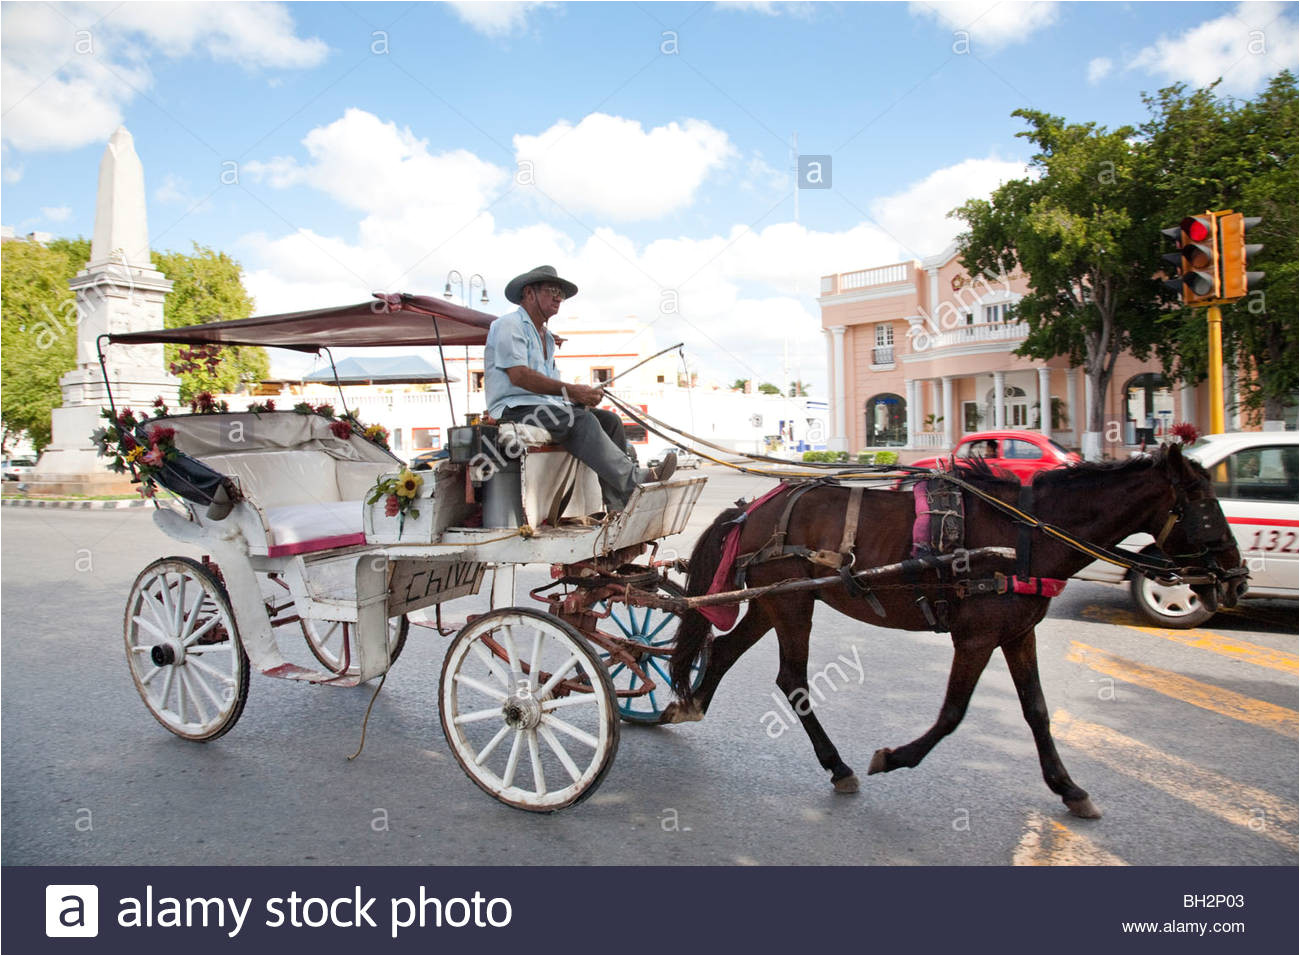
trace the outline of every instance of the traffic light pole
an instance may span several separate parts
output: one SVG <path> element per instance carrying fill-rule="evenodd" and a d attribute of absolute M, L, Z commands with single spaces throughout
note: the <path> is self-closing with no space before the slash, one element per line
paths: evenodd
<path fill-rule="evenodd" d="M 1224 412 L 1225 404 L 1223 372 L 1222 329 L 1222 317 L 1219 305 L 1210 305 L 1207 310 L 1208 326 L 1208 377 L 1210 410 L 1209 434 L 1223 434 L 1225 430 Z"/>

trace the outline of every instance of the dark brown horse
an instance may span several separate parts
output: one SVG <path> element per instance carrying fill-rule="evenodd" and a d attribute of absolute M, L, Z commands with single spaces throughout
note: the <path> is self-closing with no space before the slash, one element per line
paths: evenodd
<path fill-rule="evenodd" d="M 912 630 L 933 629 L 917 599 L 946 600 L 954 656 L 946 692 L 936 723 L 914 742 L 875 752 L 868 773 L 917 766 L 937 743 L 960 724 L 978 680 L 995 648 L 1001 647 L 1035 741 L 1045 782 L 1077 817 L 1101 816 L 1088 794 L 1071 780 L 1055 748 L 1037 666 L 1035 628 L 1047 613 L 1049 597 L 1011 593 L 959 597 L 950 580 L 945 589 L 932 571 L 927 578 L 873 589 L 874 600 L 853 594 L 839 582 L 817 590 L 765 596 L 751 600 L 737 626 L 712 641 L 708 665 L 696 690 L 690 688 L 690 666 L 710 636 L 711 625 L 697 610 L 686 613 L 679 628 L 671 669 L 678 698 L 662 715 L 665 723 L 702 719 L 723 675 L 743 653 L 774 627 L 779 640 L 780 666 L 775 682 L 788 699 L 808 700 L 807 661 L 814 600 L 820 600 L 846 615 L 875 625 Z M 1209 607 L 1233 603 L 1244 582 L 1241 559 L 1204 470 L 1174 446 L 1155 455 L 1114 463 L 1081 465 L 1040 473 L 1032 485 L 1028 513 L 1082 541 L 1109 548 L 1132 533 L 1144 531 L 1163 540 L 1165 553 L 1178 556 L 1178 564 L 1205 570 L 1194 588 Z M 915 506 L 911 491 L 866 491 L 856 530 L 854 569 L 886 566 L 910 558 Z M 977 494 L 981 492 L 1013 506 L 1021 502 L 1019 482 L 979 464 L 956 473 L 971 487 L 963 490 L 966 549 L 994 546 L 1016 548 L 1022 525 Z M 850 488 L 828 483 L 805 492 L 790 513 L 788 543 L 814 551 L 833 552 L 842 545 Z M 720 515 L 698 540 L 690 561 L 687 594 L 705 594 L 720 562 L 728 525 L 743 509 L 731 509 Z M 1032 576 L 1065 580 L 1094 559 L 1038 529 L 1032 533 Z M 795 707 L 817 757 L 839 792 L 855 792 L 859 784 L 809 707 Z M 828 575 L 827 569 L 795 554 L 751 566 L 747 587 Z M 740 527 L 739 551 L 744 554 L 763 548 L 780 521 L 785 495 L 758 505 Z M 1009 574 L 1015 570 L 1015 559 L 995 559 L 995 567 Z M 979 568 L 964 575 L 979 578 Z"/>

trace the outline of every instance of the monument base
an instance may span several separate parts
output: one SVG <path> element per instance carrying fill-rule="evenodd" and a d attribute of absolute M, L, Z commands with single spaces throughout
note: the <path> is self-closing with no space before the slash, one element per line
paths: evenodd
<path fill-rule="evenodd" d="M 70 496 L 89 497 L 125 495 L 138 495 L 140 485 L 132 483 L 130 474 L 118 474 L 110 472 L 78 474 L 43 474 L 37 478 L 20 482 L 5 482 L 5 491 L 17 490 L 29 497 L 66 497 Z"/>

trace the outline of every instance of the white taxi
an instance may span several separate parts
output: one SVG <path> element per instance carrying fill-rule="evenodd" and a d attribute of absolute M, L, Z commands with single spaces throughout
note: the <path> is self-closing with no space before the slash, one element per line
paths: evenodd
<path fill-rule="evenodd" d="M 1262 432 L 1239 432 L 1202 437 L 1186 453 L 1206 468 L 1249 573 L 1248 597 L 1299 597 L 1300 513 L 1298 481 L 1300 446 L 1300 432 Z M 1118 583 L 1129 580 L 1135 602 L 1144 616 L 1159 627 L 1194 628 L 1213 615 L 1187 586 L 1165 586 L 1098 560 L 1075 575 L 1077 579 Z M 1145 553 L 1156 551 L 1152 536 L 1140 533 L 1124 540 L 1119 547 Z"/>

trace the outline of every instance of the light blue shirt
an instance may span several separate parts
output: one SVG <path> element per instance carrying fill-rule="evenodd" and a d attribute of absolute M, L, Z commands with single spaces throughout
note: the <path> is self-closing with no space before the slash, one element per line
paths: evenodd
<path fill-rule="evenodd" d="M 512 383 L 505 369 L 518 366 L 524 366 L 557 381 L 560 377 L 555 361 L 555 341 L 549 330 L 544 328 L 541 336 L 524 307 L 498 317 L 490 327 L 484 352 L 485 384 L 488 413 L 497 418 L 507 407 L 542 404 L 566 405 L 562 396 L 544 395 L 529 391 Z"/>

